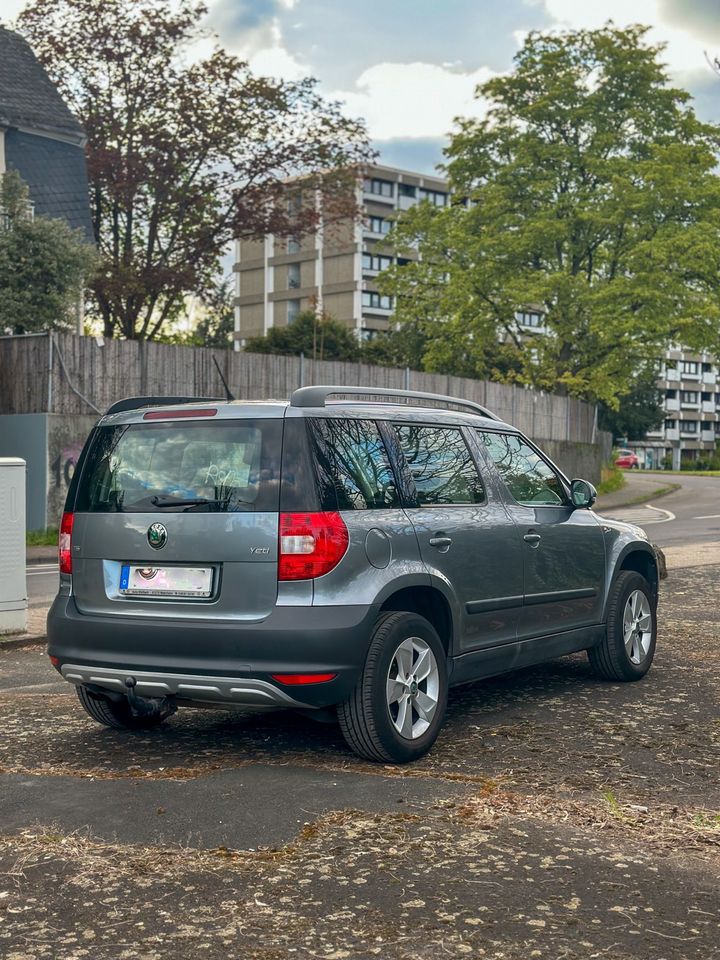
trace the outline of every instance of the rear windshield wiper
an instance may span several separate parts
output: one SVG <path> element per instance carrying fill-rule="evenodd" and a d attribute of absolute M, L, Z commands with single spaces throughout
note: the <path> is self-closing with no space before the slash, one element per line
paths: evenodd
<path fill-rule="evenodd" d="M 187 498 L 165 497 L 153 496 L 150 501 L 154 507 L 163 508 L 177 506 L 185 506 L 202 505 L 219 502 L 203 498 Z"/>
<path fill-rule="evenodd" d="M 224 499 L 211 499 L 198 497 L 196 498 L 162 497 L 157 495 L 150 498 L 151 504 L 157 508 L 170 508 L 174 507 L 189 508 L 195 506 L 214 506 L 222 508 L 220 512 L 228 512 L 234 504 L 240 504 L 254 506 L 253 502 L 235 497 Z"/>

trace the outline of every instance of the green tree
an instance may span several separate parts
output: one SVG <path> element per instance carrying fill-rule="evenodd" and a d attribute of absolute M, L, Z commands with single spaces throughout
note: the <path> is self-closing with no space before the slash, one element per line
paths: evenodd
<path fill-rule="evenodd" d="M 609 28 L 550 35 L 531 33 L 516 57 L 513 73 L 492 79 L 477 90 L 489 105 L 484 120 L 461 120 L 447 151 L 448 171 L 456 202 L 442 210 L 421 203 L 402 218 L 390 239 L 405 249 L 419 248 L 422 260 L 392 268 L 382 280 L 385 291 L 398 296 L 397 319 L 410 323 L 423 316 L 428 339 L 424 362 L 430 369 L 504 345 L 509 360 L 504 377 L 614 405 L 633 387 L 634 371 L 659 355 L 670 340 L 692 347 L 717 348 L 719 331 L 720 191 L 716 170 L 720 128 L 699 122 L 684 91 L 669 86 L 660 48 L 646 43 L 646 27 Z M 515 312 L 533 305 L 543 311 L 548 334 L 526 337 L 518 328 Z"/>
<path fill-rule="evenodd" d="M 351 329 L 344 324 L 326 315 L 318 317 L 314 310 L 301 311 L 293 322 L 287 326 L 271 328 L 265 336 L 254 337 L 247 340 L 245 346 L 246 352 L 291 355 L 299 356 L 302 352 L 307 359 L 353 361 L 358 360 L 359 352 L 358 343 Z"/>
<path fill-rule="evenodd" d="M 321 206 L 326 220 L 355 213 L 354 191 L 346 189 L 356 175 L 356 165 L 370 156 L 363 124 L 346 118 L 338 105 L 319 97 L 314 79 L 291 82 L 254 76 L 246 63 L 217 47 L 204 57 L 193 56 L 192 45 L 209 39 L 202 22 L 207 8 L 195 0 L 31 0 L 17 23 L 86 130 L 92 220 L 103 263 L 93 283 L 94 300 L 107 334 L 139 339 L 158 337 L 166 323 L 181 315 L 187 295 L 205 295 L 217 272 L 220 256 L 234 237 L 259 238 L 267 233 L 299 235 L 315 226 Z M 299 204 L 288 203 L 283 181 L 303 173 L 304 193 Z"/>
<path fill-rule="evenodd" d="M 656 375 L 653 368 L 649 367 L 637 377 L 631 389 L 619 399 L 617 410 L 605 403 L 600 403 L 598 422 L 600 429 L 610 432 L 614 438 L 624 437 L 629 441 L 644 439 L 647 433 L 661 425 L 665 416 L 662 404 L 662 395 L 656 384 Z"/>
<path fill-rule="evenodd" d="M 75 324 L 85 285 L 95 266 L 96 256 L 93 247 L 83 240 L 79 231 L 72 231 L 64 221 L 32 216 L 27 187 L 15 171 L 7 171 L 0 180 L 0 331 L 16 334 L 70 328 Z"/>

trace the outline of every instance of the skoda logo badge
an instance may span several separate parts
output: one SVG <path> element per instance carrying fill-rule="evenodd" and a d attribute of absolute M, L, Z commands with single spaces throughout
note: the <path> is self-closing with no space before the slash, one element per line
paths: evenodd
<path fill-rule="evenodd" d="M 149 527 L 147 534 L 148 541 L 151 547 L 155 549 L 160 549 L 164 547 L 168 539 L 167 531 L 162 523 L 156 522 Z"/>

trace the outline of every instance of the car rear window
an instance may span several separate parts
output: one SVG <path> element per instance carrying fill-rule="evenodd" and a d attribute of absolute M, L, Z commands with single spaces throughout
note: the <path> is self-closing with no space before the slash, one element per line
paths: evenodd
<path fill-rule="evenodd" d="M 94 512 L 140 512 L 144 513 L 274 511 L 278 510 L 282 420 L 259 419 L 255 420 L 222 420 L 211 423 L 198 421 L 144 423 L 98 428 L 89 450 L 78 491 L 75 510 Z"/>
<path fill-rule="evenodd" d="M 399 496 L 395 478 L 384 442 L 376 421 L 348 418 L 300 418 L 286 420 L 283 455 L 282 511 L 342 510 L 369 510 L 395 507 L 399 505 Z"/>

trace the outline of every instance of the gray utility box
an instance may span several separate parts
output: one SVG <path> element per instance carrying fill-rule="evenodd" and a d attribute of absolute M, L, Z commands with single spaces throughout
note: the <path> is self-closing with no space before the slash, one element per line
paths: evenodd
<path fill-rule="evenodd" d="M 27 629 L 26 532 L 26 510 L 25 501 L 26 479 L 26 462 L 18 457 L 0 458 L 0 633 L 23 632 Z"/>

